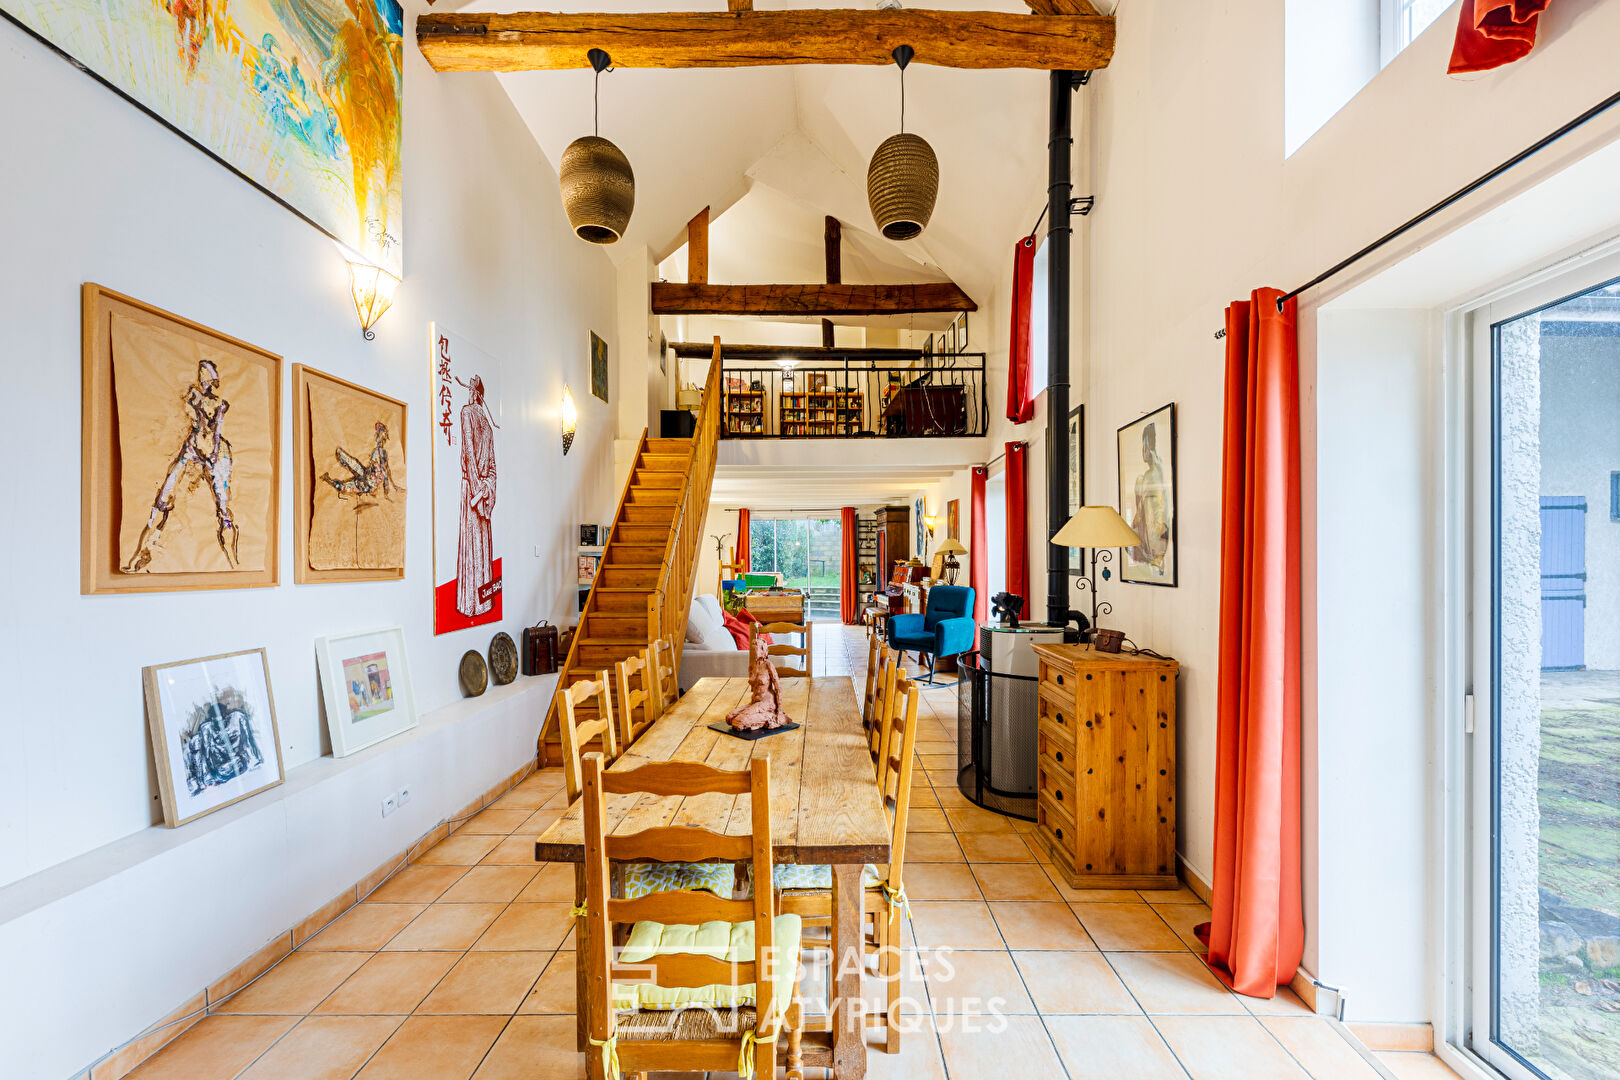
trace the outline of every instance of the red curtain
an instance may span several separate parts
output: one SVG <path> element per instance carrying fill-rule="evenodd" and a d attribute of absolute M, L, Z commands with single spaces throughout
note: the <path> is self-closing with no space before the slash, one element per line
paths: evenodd
<path fill-rule="evenodd" d="M 1448 73 L 1455 74 L 1488 70 L 1519 60 L 1532 50 L 1535 43 L 1540 13 L 1547 7 L 1549 0 L 1463 0 Z"/>
<path fill-rule="evenodd" d="M 970 501 L 969 572 L 969 584 L 975 590 L 973 616 L 981 624 L 987 621 L 988 605 L 988 563 L 987 559 L 986 488 L 988 469 L 982 465 L 972 468 Z"/>
<path fill-rule="evenodd" d="M 857 556 L 856 549 L 857 535 L 856 512 L 854 507 L 842 507 L 841 536 L 842 553 L 840 579 L 841 585 L 841 617 L 844 624 L 855 624 L 859 622 L 857 579 Z"/>
<path fill-rule="evenodd" d="M 1239 993 L 1268 999 L 1294 976 L 1303 952 L 1300 850 L 1300 519 L 1299 396 L 1296 308 L 1292 299 L 1278 311 L 1279 290 L 1261 289 L 1227 308 L 1215 825 L 1212 919 L 1208 926 L 1209 964 Z"/>
<path fill-rule="evenodd" d="M 751 565 L 750 511 L 746 508 L 738 509 L 737 537 L 733 560 L 736 567 L 736 573 L 740 575 L 749 572 Z"/>
<path fill-rule="evenodd" d="M 1021 239 L 1016 244 L 1012 296 L 1012 320 L 1009 357 L 1008 400 L 1006 417 L 1015 424 L 1027 423 L 1033 416 L 1034 404 L 1031 395 L 1030 363 L 1031 359 L 1031 296 L 1036 238 L 1032 235 Z"/>
<path fill-rule="evenodd" d="M 1005 448 L 1006 553 L 1006 591 L 1025 599 L 1025 612 L 1029 611 L 1026 485 L 1026 458 L 1027 444 L 1022 442 L 1007 442 Z"/>

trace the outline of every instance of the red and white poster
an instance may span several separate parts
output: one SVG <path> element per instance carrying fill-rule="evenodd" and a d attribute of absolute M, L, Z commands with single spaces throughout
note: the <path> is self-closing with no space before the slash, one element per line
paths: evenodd
<path fill-rule="evenodd" d="M 433 382 L 434 634 L 441 634 L 502 620 L 502 561 L 497 553 L 498 461 L 501 448 L 499 370 L 496 360 L 441 324 L 430 324 Z"/>

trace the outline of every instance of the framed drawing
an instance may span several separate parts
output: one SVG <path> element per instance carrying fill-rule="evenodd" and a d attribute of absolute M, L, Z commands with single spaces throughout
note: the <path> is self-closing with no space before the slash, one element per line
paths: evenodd
<path fill-rule="evenodd" d="M 1142 540 L 1141 546 L 1122 549 L 1121 579 L 1128 582 L 1173 587 L 1177 584 L 1176 508 L 1176 406 L 1173 402 L 1117 429 L 1119 494 L 1122 515 Z"/>
<path fill-rule="evenodd" d="M 294 459 L 294 580 L 299 583 L 403 579 L 405 564 L 407 404 L 297 363 L 292 366 Z"/>
<path fill-rule="evenodd" d="M 275 586 L 278 582 L 281 357 L 98 285 L 85 284 L 82 291 L 81 591 L 86 594 Z"/>
<path fill-rule="evenodd" d="M 165 822 L 171 829 L 282 783 L 284 776 L 266 653 L 262 648 L 142 668 L 143 688 Z"/>
<path fill-rule="evenodd" d="M 1067 497 L 1069 518 L 1073 516 L 1084 503 L 1084 405 L 1071 409 L 1067 424 L 1068 454 L 1068 490 Z M 1082 575 L 1081 549 L 1072 547 L 1069 550 L 1069 571 L 1071 575 Z"/>
<path fill-rule="evenodd" d="M 590 338 L 590 384 L 592 394 L 606 403 L 609 399 L 608 349 L 605 341 L 592 331 Z"/>
<path fill-rule="evenodd" d="M 914 500 L 914 520 L 913 525 L 915 542 L 913 546 L 915 554 L 920 557 L 926 549 L 928 536 L 926 519 L 925 500 L 921 495 Z"/>
<path fill-rule="evenodd" d="M 322 637 L 316 640 L 317 663 L 329 733 L 335 757 L 344 757 L 415 727 L 418 721 L 410 677 L 403 629 L 395 627 L 347 635 Z"/>
<path fill-rule="evenodd" d="M 946 538 L 960 540 L 959 523 L 959 499 L 952 499 L 947 502 L 946 511 Z"/>
<path fill-rule="evenodd" d="M 500 438 L 499 364 L 491 357 L 438 323 L 430 327 L 433 350 L 433 536 L 434 634 L 442 634 L 502 620 L 502 561 L 498 553 L 501 531 L 496 527 L 498 454 Z"/>

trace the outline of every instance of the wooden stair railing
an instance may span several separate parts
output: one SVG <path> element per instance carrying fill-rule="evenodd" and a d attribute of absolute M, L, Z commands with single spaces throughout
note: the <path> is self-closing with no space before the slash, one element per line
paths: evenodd
<path fill-rule="evenodd" d="M 592 679 L 660 638 L 674 635 L 677 667 L 682 653 L 698 550 L 712 487 L 720 425 L 722 386 L 720 341 L 717 337 L 694 436 L 690 439 L 650 439 L 644 431 L 611 526 L 609 541 L 561 672 L 560 686 Z M 537 739 L 537 758 L 541 765 L 561 763 L 561 742 L 553 702 Z M 579 714 L 593 713 L 594 706 L 578 706 Z"/>

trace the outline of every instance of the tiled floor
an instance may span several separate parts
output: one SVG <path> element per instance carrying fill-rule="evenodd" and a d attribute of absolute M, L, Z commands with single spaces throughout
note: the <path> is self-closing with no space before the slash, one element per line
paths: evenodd
<path fill-rule="evenodd" d="M 1024 839 L 1032 826 L 973 808 L 953 787 L 956 708 L 954 689 L 925 693 L 906 877 L 914 918 L 905 931 L 904 996 L 915 1003 L 916 1024 L 896 1056 L 874 1048 L 867 1058 L 874 1079 L 948 1080 L 1036 1076 L 1092 1080 L 1438 1080 L 1455 1076 L 1430 1054 L 1384 1054 L 1371 1059 L 1286 991 L 1270 1002 L 1231 995 L 1203 966 L 1192 928 L 1209 914 L 1191 891 L 1144 893 L 1070 889 Z M 513 1080 L 583 1076 L 582 1056 L 574 1051 L 574 962 L 571 943 L 572 870 L 561 865 L 534 866 L 530 839 L 554 819 L 563 801 L 558 769 L 534 775 L 354 907 L 131 1074 L 141 1080 L 348 1080 Z M 862 632 L 820 623 L 814 636 L 815 674 L 864 676 L 866 648 Z M 884 990 L 874 979 L 867 995 L 881 1002 Z"/>

